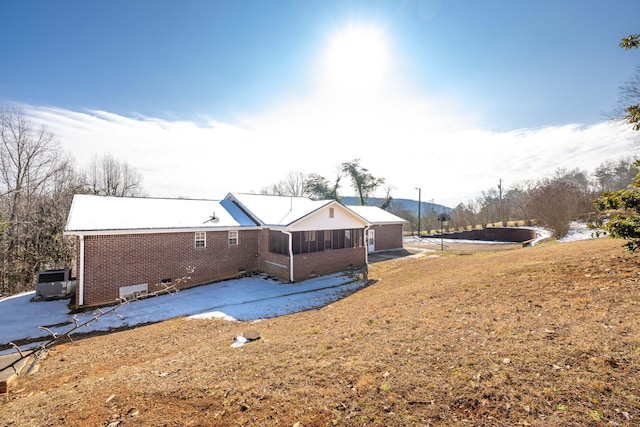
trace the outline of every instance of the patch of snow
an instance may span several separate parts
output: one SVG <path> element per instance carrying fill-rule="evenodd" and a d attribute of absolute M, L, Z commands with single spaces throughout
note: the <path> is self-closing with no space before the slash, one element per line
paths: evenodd
<path fill-rule="evenodd" d="M 229 316 L 222 312 L 218 311 L 211 312 L 203 313 L 200 314 L 188 316 L 187 319 L 192 320 L 204 320 L 219 319 L 229 321 L 237 321 L 233 317 Z"/>
<path fill-rule="evenodd" d="M 534 245 L 541 241 L 550 238 L 554 234 L 550 231 L 541 227 L 531 227 L 527 226 L 525 227 L 520 227 L 522 228 L 534 230 L 536 233 L 537 238 L 530 242 L 530 245 Z"/>
<path fill-rule="evenodd" d="M 580 240 L 588 240 L 592 239 L 606 237 L 602 230 L 589 228 L 587 223 L 575 221 L 571 223 L 569 231 L 567 235 L 557 240 L 563 242 L 575 241 Z M 601 232 L 596 236 L 597 231 Z"/>
<path fill-rule="evenodd" d="M 570 225 L 569 232 L 564 236 L 558 239 L 559 242 L 569 242 L 583 240 L 587 240 L 605 237 L 605 235 L 601 229 L 594 229 L 590 228 L 587 222 L 573 221 Z M 553 233 L 549 230 L 541 227 L 522 227 L 532 229 L 536 231 L 538 238 L 531 244 L 534 244 L 542 240 L 552 237 Z M 597 237 L 596 235 L 597 231 L 601 231 Z"/>
<path fill-rule="evenodd" d="M 604 237 L 602 230 L 597 230 L 591 229 L 587 223 L 576 221 L 571 222 L 568 234 L 557 241 L 562 242 L 567 242 L 581 240 L 585 240 Z M 463 243 L 486 244 L 509 244 L 514 242 L 472 240 L 429 238 L 419 238 L 416 236 L 409 236 L 404 238 L 404 242 L 426 242 L 436 244 L 440 244 L 442 240 L 445 243 Z M 534 226 L 523 226 L 518 228 L 530 229 L 536 231 L 537 237 L 531 242 L 532 246 L 541 241 L 552 237 L 553 233 L 549 230 L 542 227 Z M 595 234 L 596 230 L 601 232 L 597 238 Z"/>
<path fill-rule="evenodd" d="M 247 340 L 244 336 L 240 335 L 236 336 L 234 341 L 231 345 L 232 348 L 236 348 L 241 346 L 248 342 L 250 340 Z"/>
<path fill-rule="evenodd" d="M 295 283 L 283 283 L 276 280 L 259 277 L 250 277 L 226 281 L 184 290 L 128 303 L 117 308 L 116 313 L 107 314 L 79 329 L 76 333 L 85 333 L 95 331 L 108 331 L 113 329 L 163 321 L 168 319 L 185 316 L 195 319 L 216 318 L 231 320 L 249 321 L 280 316 L 313 309 L 318 309 L 347 296 L 368 285 L 368 281 L 356 280 L 344 274 L 333 274 Z M 30 301 L 35 292 L 0 299 L 0 345 L 24 339 L 37 339 L 41 344 L 47 342 L 50 334 L 38 327 L 44 326 L 58 335 L 64 334 L 74 326 L 76 319 L 79 325 L 97 316 L 95 311 L 70 315 L 67 300 L 42 301 L 36 302 Z M 0 353 L 10 353 L 16 350 L 10 349 Z"/>

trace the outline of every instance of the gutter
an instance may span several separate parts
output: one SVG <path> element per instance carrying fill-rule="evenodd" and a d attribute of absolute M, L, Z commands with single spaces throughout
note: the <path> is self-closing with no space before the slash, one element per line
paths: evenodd
<path fill-rule="evenodd" d="M 129 229 L 99 229 L 93 230 L 89 229 L 79 230 L 68 230 L 64 232 L 64 235 L 74 235 L 78 236 L 82 235 L 86 236 L 99 235 L 112 235 L 135 234 L 164 234 L 169 233 L 192 232 L 236 231 L 247 230 L 261 230 L 261 226 L 223 226 L 221 227 L 212 227 L 164 228 Z"/>

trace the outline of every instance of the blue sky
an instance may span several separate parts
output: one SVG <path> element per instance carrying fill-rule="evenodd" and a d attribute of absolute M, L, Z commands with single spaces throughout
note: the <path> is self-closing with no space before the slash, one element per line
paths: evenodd
<path fill-rule="evenodd" d="M 397 197 L 416 197 L 415 187 L 421 187 L 424 199 L 450 204 L 466 201 L 503 179 L 507 184 L 543 176 L 559 167 L 591 169 L 605 159 L 636 152 L 628 132 L 605 122 L 617 103 L 620 85 L 632 77 L 640 61 L 640 52 L 619 49 L 620 38 L 639 31 L 640 2 L 635 0 L 605 1 L 410 0 L 404 1 L 125 1 L 0 1 L 0 37 L 4 42 L 0 70 L 0 105 L 20 104 L 34 120 L 48 124 L 82 167 L 92 156 L 109 153 L 142 171 L 149 195 L 221 198 L 227 192 L 257 191 L 292 171 L 317 172 L 331 179 L 338 164 L 357 158 L 374 174 L 385 178 Z"/>

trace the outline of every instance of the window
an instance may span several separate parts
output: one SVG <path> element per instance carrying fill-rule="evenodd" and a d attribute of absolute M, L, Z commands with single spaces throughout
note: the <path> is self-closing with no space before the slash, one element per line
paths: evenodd
<path fill-rule="evenodd" d="M 363 247 L 364 243 L 364 233 L 363 229 L 343 229 L 341 230 L 324 230 L 296 232 L 292 233 L 292 248 L 293 254 L 311 253 L 315 252 L 342 249 Z M 272 241 L 271 248 L 274 253 L 276 246 Z"/>
<path fill-rule="evenodd" d="M 238 231 L 229 231 L 228 234 L 228 242 L 229 246 L 238 245 Z"/>
<path fill-rule="evenodd" d="M 331 234 L 327 232 L 324 245 L 324 250 L 331 250 L 332 248 Z"/>
<path fill-rule="evenodd" d="M 288 235 L 277 231 L 270 230 L 269 234 L 270 244 L 270 252 L 281 254 L 285 255 L 288 254 Z"/>
<path fill-rule="evenodd" d="M 195 247 L 198 248 L 206 247 L 206 232 L 195 232 Z"/>
<path fill-rule="evenodd" d="M 330 208 L 329 209 L 329 218 L 334 218 L 334 208 L 332 207 Z"/>

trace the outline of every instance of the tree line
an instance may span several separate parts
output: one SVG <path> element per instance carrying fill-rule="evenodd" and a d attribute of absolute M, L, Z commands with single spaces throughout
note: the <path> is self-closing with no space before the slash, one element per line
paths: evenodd
<path fill-rule="evenodd" d="M 484 228 L 488 226 L 537 225 L 547 228 L 557 237 L 562 237 L 567 234 L 572 221 L 579 220 L 596 223 L 602 221 L 594 203 L 603 193 L 627 188 L 633 183 L 636 172 L 636 161 L 629 156 L 618 160 L 606 160 L 591 173 L 585 170 L 577 169 L 570 170 L 558 169 L 550 176 L 539 179 L 515 183 L 508 187 L 499 179 L 496 186 L 484 191 L 477 198 L 458 204 L 450 213 L 450 219 L 445 227 L 451 231 L 459 231 L 476 228 Z M 439 212 L 428 210 L 421 215 L 419 227 L 417 213 L 396 206 L 392 203 L 395 213 L 409 222 L 407 228 L 412 231 L 420 229 L 427 233 L 439 230 L 441 225 L 437 218 Z"/>
<path fill-rule="evenodd" d="M 77 169 L 71 156 L 63 151 L 53 132 L 45 126 L 32 123 L 21 109 L 0 106 L 0 295 L 7 295 L 32 290 L 35 273 L 41 269 L 68 267 L 74 255 L 73 243 L 63 237 L 63 231 L 74 194 L 88 194 L 122 196 L 143 196 L 142 175 L 123 161 L 118 160 L 107 154 L 94 158 L 86 169 Z"/>
<path fill-rule="evenodd" d="M 566 235 L 573 220 L 580 220 L 598 223 L 599 219 L 594 202 L 604 193 L 625 189 L 633 184 L 636 173 L 636 160 L 630 156 L 616 160 L 605 160 L 592 173 L 577 168 L 572 170 L 558 169 L 551 175 L 537 180 L 519 182 L 507 187 L 499 180 L 497 186 L 484 191 L 478 198 L 457 205 L 450 213 L 447 229 L 459 231 L 476 228 L 484 228 L 490 225 L 538 225 L 549 229 L 557 238 Z M 260 193 L 284 196 L 308 197 L 314 199 L 332 199 L 341 201 L 343 197 L 339 193 L 341 181 L 348 178 L 360 204 L 366 205 L 374 191 L 385 183 L 385 179 L 375 176 L 362 166 L 359 159 L 339 164 L 335 180 L 330 180 L 316 173 L 290 172 L 284 179 L 262 189 Z M 439 230 L 441 224 L 438 218 L 439 211 L 432 209 L 426 210 L 418 217 L 416 212 L 393 200 L 392 187 L 386 187 L 381 207 L 408 221 L 406 231 L 424 230 L 425 234 Z"/>
<path fill-rule="evenodd" d="M 346 178 L 350 180 L 352 189 L 354 190 L 361 205 L 366 205 L 369 197 L 386 182 L 384 178 L 374 176 L 368 169 L 361 165 L 361 159 L 355 159 L 349 162 L 341 163 L 336 169 L 336 177 L 332 180 L 328 179 L 317 173 L 308 173 L 296 171 L 289 172 L 286 177 L 275 183 L 261 189 L 260 193 L 281 196 L 305 197 L 317 200 L 332 200 L 343 201 L 339 191 L 342 181 Z M 391 200 L 392 187 L 387 187 L 385 200 L 382 204 L 382 208 L 386 208 Z"/>

